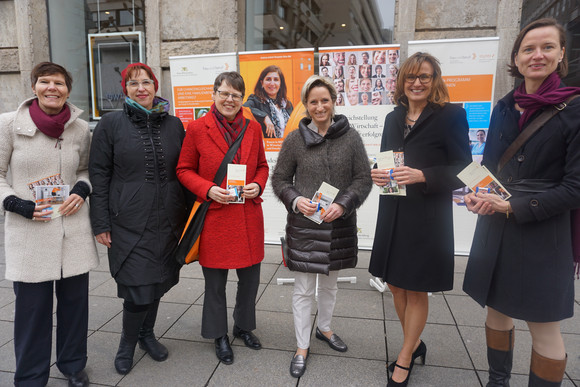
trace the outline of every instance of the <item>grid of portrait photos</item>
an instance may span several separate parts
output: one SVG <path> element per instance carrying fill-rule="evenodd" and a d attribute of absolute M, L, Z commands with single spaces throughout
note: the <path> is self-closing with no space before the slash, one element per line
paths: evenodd
<path fill-rule="evenodd" d="M 361 49 L 360 51 L 346 50 L 340 50 L 328 52 L 321 52 L 319 56 L 319 75 L 332 78 L 338 93 L 336 105 L 341 106 L 382 105 L 394 104 L 394 94 L 396 87 L 396 79 L 399 69 L 399 49 L 385 49 L 369 50 Z"/>

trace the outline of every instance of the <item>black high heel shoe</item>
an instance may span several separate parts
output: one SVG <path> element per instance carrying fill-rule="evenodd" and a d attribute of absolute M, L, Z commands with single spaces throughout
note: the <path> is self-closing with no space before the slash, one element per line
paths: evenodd
<path fill-rule="evenodd" d="M 421 340 L 419 345 L 412 355 L 412 363 L 414 363 L 417 358 L 421 358 L 422 365 L 425 365 L 426 353 L 427 351 L 425 343 Z M 389 364 L 387 368 L 390 373 L 393 373 L 395 368 L 395 362 Z"/>
<path fill-rule="evenodd" d="M 397 382 L 392 380 L 392 375 L 390 378 L 389 376 L 387 387 L 406 387 L 409 381 L 410 376 L 413 366 L 414 362 L 411 362 L 409 368 L 401 366 L 395 362 L 395 367 L 401 368 L 402 369 L 408 371 L 407 377 L 401 382 Z"/>

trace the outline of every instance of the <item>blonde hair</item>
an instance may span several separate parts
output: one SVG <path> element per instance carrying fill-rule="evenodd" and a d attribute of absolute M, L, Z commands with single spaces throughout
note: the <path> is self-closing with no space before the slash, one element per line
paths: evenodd
<path fill-rule="evenodd" d="M 336 102 L 337 96 L 337 92 L 335 88 L 334 84 L 330 78 L 318 76 L 319 75 L 311 75 L 307 80 L 303 86 L 301 93 L 301 101 L 306 109 L 306 115 L 310 118 L 307 107 L 307 103 L 308 97 L 312 89 L 316 87 L 325 87 L 329 92 L 331 97 L 333 108 L 332 114 L 334 117 L 334 106 Z"/>

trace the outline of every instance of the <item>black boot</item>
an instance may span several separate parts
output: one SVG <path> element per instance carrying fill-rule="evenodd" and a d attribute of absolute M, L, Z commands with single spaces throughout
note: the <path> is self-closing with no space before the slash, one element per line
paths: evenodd
<path fill-rule="evenodd" d="M 529 387 L 557 387 L 561 386 L 565 371 L 567 359 L 559 360 L 550 359 L 540 355 L 532 348 L 531 364 L 529 378 Z"/>
<path fill-rule="evenodd" d="M 489 367 L 489 377 L 487 387 L 509 387 L 509 380 L 511 376 L 515 335 L 515 328 L 508 331 L 501 331 L 489 328 L 486 324 L 487 355 Z"/>
<path fill-rule="evenodd" d="M 156 339 L 154 332 L 154 327 L 157 315 L 159 304 L 159 299 L 152 303 L 139 333 L 139 347 L 147 352 L 153 360 L 160 362 L 166 360 L 168 356 L 168 349 Z"/>
<path fill-rule="evenodd" d="M 147 311 L 139 312 L 130 312 L 123 308 L 123 328 L 118 350 L 115 359 L 115 367 L 118 373 L 124 375 L 129 373 L 132 367 L 135 348 L 138 340 L 140 330 L 147 315 Z"/>

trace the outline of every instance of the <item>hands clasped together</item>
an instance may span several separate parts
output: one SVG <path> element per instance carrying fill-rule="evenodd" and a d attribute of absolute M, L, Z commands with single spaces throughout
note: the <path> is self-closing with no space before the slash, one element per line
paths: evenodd
<path fill-rule="evenodd" d="M 396 167 L 392 169 L 392 175 L 389 169 L 371 169 L 371 176 L 374 184 L 380 187 L 385 186 L 391 179 L 395 180 L 398 184 L 402 184 L 406 185 L 419 183 L 426 182 L 425 177 L 422 171 L 418 169 L 411 168 L 407 166 L 400 167 Z"/>
<path fill-rule="evenodd" d="M 329 223 L 340 217 L 344 214 L 344 208 L 340 205 L 336 203 L 332 203 L 329 207 L 325 212 L 321 214 L 320 219 L 325 222 Z M 312 203 L 308 198 L 303 197 L 298 200 L 296 204 L 296 208 L 303 214 L 307 216 L 311 216 L 315 214 L 318 208 L 318 203 Z"/>
<path fill-rule="evenodd" d="M 59 208 L 59 212 L 64 216 L 68 216 L 73 215 L 78 212 L 84 203 L 84 201 L 79 195 L 75 194 L 71 194 Z M 51 215 L 53 212 L 52 208 L 52 204 L 36 205 L 33 215 L 33 221 L 42 221 L 46 222 L 51 220 Z"/>
<path fill-rule="evenodd" d="M 481 215 L 491 215 L 497 212 L 501 212 L 507 214 L 513 212 L 509 203 L 510 202 L 503 199 L 498 195 L 489 193 L 470 193 L 464 196 L 464 200 L 467 208 L 470 212 Z"/>
<path fill-rule="evenodd" d="M 235 201 L 236 197 L 230 194 L 231 193 L 227 190 L 218 186 L 214 186 L 210 188 L 208 193 L 208 197 L 213 200 L 219 203 L 224 204 L 229 204 L 229 202 Z M 257 197 L 260 192 L 260 186 L 256 183 L 251 183 L 243 186 L 243 190 L 242 195 L 245 199 L 253 199 Z"/>

